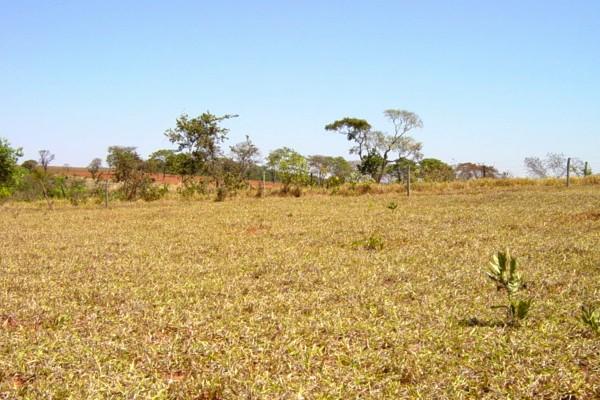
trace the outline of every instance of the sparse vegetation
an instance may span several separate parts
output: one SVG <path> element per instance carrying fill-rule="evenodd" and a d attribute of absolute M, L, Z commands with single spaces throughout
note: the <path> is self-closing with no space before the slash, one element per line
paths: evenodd
<path fill-rule="evenodd" d="M 514 326 L 516 325 L 527 316 L 532 303 L 532 299 L 522 299 L 517 297 L 520 291 L 524 288 L 525 284 L 518 269 L 518 260 L 510 254 L 509 249 L 504 252 L 499 252 L 493 256 L 489 269 L 486 273 L 489 278 L 496 283 L 497 291 L 504 291 L 507 295 L 508 304 L 492 306 L 492 308 L 500 308 L 506 310 L 507 324 Z"/>
<path fill-rule="evenodd" d="M 581 318 L 582 322 L 588 326 L 591 330 L 600 335 L 600 306 L 596 305 L 597 306 L 587 305 L 583 305 L 581 309 Z"/>
<path fill-rule="evenodd" d="M 300 199 L 239 197 L 224 202 L 163 200 L 153 203 L 121 203 L 107 210 L 90 202 L 75 207 L 57 198 L 50 213 L 42 202 L 11 202 L 0 208 L 1 253 L 0 266 L 0 393 L 7 398 L 188 398 L 203 396 L 222 398 L 362 398 L 558 398 L 566 393 L 582 400 L 600 395 L 600 342 L 572 317 L 581 298 L 593 298 L 597 293 L 597 235 L 600 194 L 596 186 L 575 185 L 568 190 L 548 186 L 496 187 L 442 196 L 418 193 L 407 208 L 395 192 L 355 197 L 303 195 Z M 515 334 L 504 323 L 473 327 L 460 322 L 466 315 L 482 315 L 482 304 L 496 304 L 497 293 L 482 286 L 482 279 L 475 279 L 485 255 L 509 242 L 527 267 L 527 296 L 535 298 L 535 311 Z M 386 245 L 374 252 L 349 245 L 349 234 L 379 232 Z M 400 206 L 393 213 L 384 207 L 393 200 Z M 503 281 L 514 287 L 514 276 Z M 489 321 L 498 315 L 489 309 Z"/>

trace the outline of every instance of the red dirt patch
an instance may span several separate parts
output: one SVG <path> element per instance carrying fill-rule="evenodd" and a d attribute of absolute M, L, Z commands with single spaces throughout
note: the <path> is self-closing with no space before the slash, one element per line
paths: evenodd
<path fill-rule="evenodd" d="M 50 166 L 49 171 L 54 174 L 74 177 L 87 178 L 91 179 L 91 174 L 86 168 L 78 167 L 54 167 Z M 149 174 L 152 180 L 157 183 L 172 185 L 179 185 L 183 182 L 179 175 L 163 174 Z M 107 169 L 101 169 L 99 172 L 100 179 L 103 180 L 112 179 L 114 173 Z M 259 188 L 262 182 L 257 180 L 250 180 L 249 183 L 251 187 L 256 189 Z M 265 182 L 265 189 L 271 189 L 278 186 L 278 183 L 269 182 Z"/>

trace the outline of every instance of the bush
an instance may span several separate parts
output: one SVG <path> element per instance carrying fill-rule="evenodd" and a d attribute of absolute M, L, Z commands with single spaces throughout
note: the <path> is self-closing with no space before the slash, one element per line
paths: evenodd
<path fill-rule="evenodd" d="M 215 201 L 217 202 L 221 202 L 225 200 L 228 194 L 228 191 L 226 187 L 222 186 L 221 186 L 217 188 L 216 192 L 216 196 Z"/>
<path fill-rule="evenodd" d="M 524 319 L 527 315 L 531 306 L 532 299 L 523 299 L 517 298 L 517 294 L 524 286 L 523 279 L 517 270 L 518 266 L 517 258 L 511 256 L 508 249 L 504 252 L 499 252 L 494 255 L 490 264 L 490 269 L 486 273 L 489 278 L 496 283 L 497 290 L 506 292 L 508 299 L 508 305 L 502 305 L 492 306 L 492 308 L 502 308 L 506 310 L 507 320 L 507 325 L 518 325 L 520 320 Z"/>
<path fill-rule="evenodd" d="M 185 199 L 191 199 L 197 195 L 205 195 L 208 191 L 207 183 L 201 180 L 196 180 L 192 178 L 187 178 L 183 180 L 183 181 L 181 186 L 177 189 L 178 194 L 182 196 Z"/>
<path fill-rule="evenodd" d="M 581 321 L 589 327 L 593 331 L 598 334 L 600 334 L 600 306 L 583 305 L 581 311 Z"/>
<path fill-rule="evenodd" d="M 382 250 L 384 246 L 384 241 L 382 237 L 378 234 L 371 234 L 368 238 L 361 240 L 353 242 L 353 247 L 362 247 L 367 250 L 373 251 L 378 250 Z"/>

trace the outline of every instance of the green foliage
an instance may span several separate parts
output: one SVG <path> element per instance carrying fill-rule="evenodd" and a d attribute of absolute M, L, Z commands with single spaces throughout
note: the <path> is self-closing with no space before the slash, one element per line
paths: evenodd
<path fill-rule="evenodd" d="M 372 251 L 382 250 L 384 247 L 384 240 L 379 234 L 375 233 L 369 236 L 368 238 L 351 243 L 355 247 L 361 247 L 367 250 Z"/>
<path fill-rule="evenodd" d="M 348 140 L 354 142 L 354 147 L 351 148 L 350 152 L 358 155 L 361 161 L 359 168 L 362 173 L 370 175 L 379 184 L 391 164 L 403 158 L 410 158 L 419 159 L 421 156 L 420 152 L 422 145 L 407 134 L 411 131 L 424 125 L 417 114 L 408 111 L 396 109 L 389 109 L 384 111 L 384 115 L 393 125 L 393 132 L 387 134 L 383 132 L 371 130 L 370 124 L 364 120 L 353 118 L 345 118 L 324 126 L 326 130 L 338 132 L 346 135 Z"/>
<path fill-rule="evenodd" d="M 510 304 L 510 308 L 509 313 L 511 321 L 520 320 L 526 318 L 532 303 L 532 299 L 521 300 L 520 298 L 516 300 L 512 300 Z"/>
<path fill-rule="evenodd" d="M 387 208 L 393 211 L 394 210 L 398 207 L 398 204 L 395 202 L 393 201 L 387 204 Z"/>
<path fill-rule="evenodd" d="M 314 155 L 307 158 L 311 175 L 315 175 L 318 184 L 330 187 L 334 187 L 344 183 L 354 170 L 352 164 L 342 157 L 335 157 L 320 155 Z"/>
<path fill-rule="evenodd" d="M 216 116 L 207 111 L 199 116 L 191 119 L 187 114 L 182 114 L 176 121 L 176 128 L 165 131 L 165 135 L 170 141 L 178 146 L 178 151 L 187 153 L 190 158 L 186 160 L 185 171 L 188 174 L 202 173 L 212 177 L 216 182 L 221 180 L 219 159 L 222 153 L 221 148 L 221 144 L 226 138 L 229 130 L 220 126 L 221 122 L 228 119 L 237 117 L 237 115 L 230 115 Z"/>
<path fill-rule="evenodd" d="M 408 167 L 410 167 L 411 177 L 417 176 L 419 172 L 419 165 L 416 161 L 409 159 L 405 158 L 401 158 L 388 166 L 387 173 L 391 174 L 398 182 L 406 182 L 407 179 Z"/>
<path fill-rule="evenodd" d="M 489 269 L 486 273 L 489 278 L 494 281 L 499 291 L 506 291 L 508 299 L 508 305 L 493 306 L 493 308 L 502 308 L 506 309 L 507 315 L 507 323 L 510 325 L 517 325 L 519 321 L 526 317 L 530 309 L 532 301 L 530 298 L 525 300 L 516 298 L 517 293 L 524 287 L 522 276 L 518 271 L 518 263 L 516 258 L 511 255 L 508 249 L 504 252 L 500 251 L 492 257 L 490 264 Z"/>
<path fill-rule="evenodd" d="M 140 178 L 135 175 L 139 175 L 143 168 L 143 160 L 135 150 L 135 147 L 115 146 L 108 147 L 107 165 L 113 169 L 114 178 L 116 182 L 126 182 L 135 180 Z"/>
<path fill-rule="evenodd" d="M 371 130 L 371 126 L 366 120 L 362 119 L 348 117 L 335 121 L 325 126 L 325 130 L 332 131 L 346 135 L 349 141 L 354 141 L 361 140 L 360 138 L 364 135 Z"/>
<path fill-rule="evenodd" d="M 228 194 L 227 188 L 223 186 L 217 187 L 215 200 L 217 202 L 221 202 L 225 200 Z"/>
<path fill-rule="evenodd" d="M 511 256 L 508 250 L 505 252 L 499 252 L 492 257 L 492 261 L 490 263 L 490 269 L 486 273 L 490 279 L 491 279 L 496 283 L 499 290 L 504 289 L 510 294 L 515 294 L 520 290 L 523 285 L 521 274 L 517 270 L 518 265 L 517 260 Z"/>
<path fill-rule="evenodd" d="M 18 159 L 23 155 L 22 149 L 18 148 L 13 148 L 6 139 L 0 138 L 0 198 L 9 196 L 13 192 L 14 188 L 17 183 L 19 170 L 17 163 Z"/>
<path fill-rule="evenodd" d="M 503 176 L 494 166 L 488 165 L 468 162 L 458 164 L 455 168 L 455 175 L 457 179 L 466 180 L 484 178 L 489 178 L 494 179 L 499 178 Z"/>
<path fill-rule="evenodd" d="M 592 174 L 592 170 L 588 163 L 586 162 L 583 169 L 583 176 L 591 176 Z"/>
<path fill-rule="evenodd" d="M 419 162 L 419 172 L 418 176 L 422 179 L 427 182 L 442 182 L 451 181 L 455 179 L 455 174 L 453 168 L 449 165 L 438 159 L 432 158 L 425 158 Z"/>
<path fill-rule="evenodd" d="M 230 147 L 232 155 L 232 160 L 235 164 L 237 172 L 240 180 L 244 180 L 248 178 L 248 174 L 251 168 L 256 165 L 260 152 L 257 146 L 250 140 L 249 136 L 246 135 L 246 140 Z"/>
<path fill-rule="evenodd" d="M 177 153 L 173 150 L 167 149 L 162 149 L 156 151 L 151 154 L 146 162 L 147 168 L 148 171 L 154 173 L 181 175 L 186 175 L 185 167 L 185 163 L 189 156 L 185 153 Z M 188 168 L 190 173 L 192 173 L 192 168 Z"/>
<path fill-rule="evenodd" d="M 38 162 L 34 160 L 26 160 L 20 165 L 24 168 L 30 171 L 32 171 L 38 167 Z"/>
<path fill-rule="evenodd" d="M 362 174 L 371 176 L 375 179 L 382 167 L 386 162 L 382 156 L 375 150 L 373 150 L 363 158 L 358 166 L 358 169 Z"/>
<path fill-rule="evenodd" d="M 92 179 L 93 180 L 97 182 L 100 178 L 100 169 L 102 165 L 102 160 L 99 158 L 95 158 L 88 164 L 87 168 L 88 172 L 89 172 Z"/>
<path fill-rule="evenodd" d="M 283 147 L 272 151 L 267 158 L 267 163 L 270 168 L 276 172 L 286 191 L 291 185 L 300 186 L 308 184 L 308 164 L 306 158 L 297 152 L 287 147 Z"/>
<path fill-rule="evenodd" d="M 189 200 L 194 198 L 198 196 L 205 195 L 208 191 L 208 186 L 206 182 L 200 179 L 188 178 L 184 178 L 181 186 L 177 188 L 178 194 L 182 196 L 184 199 Z"/>
<path fill-rule="evenodd" d="M 593 331 L 598 334 L 600 334 L 600 306 L 583 305 L 581 309 L 581 321 L 589 327 Z"/>

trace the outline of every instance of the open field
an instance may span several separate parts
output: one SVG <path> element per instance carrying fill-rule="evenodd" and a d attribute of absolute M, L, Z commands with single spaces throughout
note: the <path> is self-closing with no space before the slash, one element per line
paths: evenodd
<path fill-rule="evenodd" d="M 161 399 L 300 398 L 526 398 L 579 399 L 600 398 L 600 339 L 578 321 L 580 305 L 600 298 L 600 188 L 596 185 L 573 187 L 527 187 L 462 195 L 421 194 L 408 199 L 397 194 L 353 197 L 315 195 L 298 198 L 239 198 L 224 202 L 167 200 L 150 203 L 116 203 L 108 210 L 90 204 L 79 208 L 57 203 L 54 211 L 46 211 L 43 204 L 9 203 L 0 208 L 0 398 L 60 399 L 149 398 Z M 504 300 L 483 273 L 491 254 L 507 246 L 520 258 L 528 293 L 535 299 L 529 316 L 518 329 L 502 326 L 500 312 L 489 307 Z M 355 242 L 378 234 L 383 242 L 382 250 L 368 250 Z M 399 205 L 394 211 L 385 207 L 393 200 Z M 474 317 L 481 323 L 475 326 L 466 322 Z"/>

